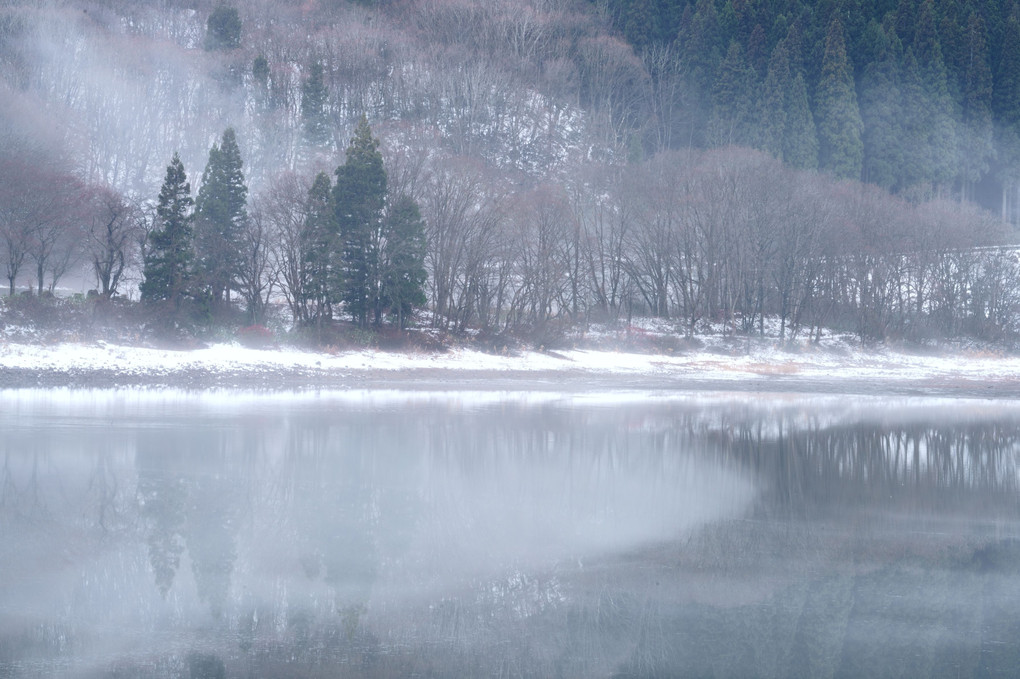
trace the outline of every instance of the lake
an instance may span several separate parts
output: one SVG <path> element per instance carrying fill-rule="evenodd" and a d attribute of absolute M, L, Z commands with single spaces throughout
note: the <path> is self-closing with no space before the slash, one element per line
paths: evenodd
<path fill-rule="evenodd" d="M 1020 672 L 1020 401 L 709 393 L 578 394 L 368 391 L 277 394 L 226 392 L 29 390 L 0 392 L 0 677 L 1000 677 Z"/>

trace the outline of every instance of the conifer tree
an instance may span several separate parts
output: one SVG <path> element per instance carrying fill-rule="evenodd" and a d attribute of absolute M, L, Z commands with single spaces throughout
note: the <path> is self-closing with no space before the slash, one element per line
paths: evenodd
<path fill-rule="evenodd" d="M 997 165 L 1001 179 L 1005 182 L 1004 190 L 1003 215 L 1010 218 L 1005 199 L 1006 193 L 1015 191 L 1017 180 L 1017 168 L 1020 164 L 1020 19 L 1014 11 L 1005 23 L 998 67 L 994 75 L 994 83 L 992 101 L 993 109 L 998 125 L 996 137 L 996 144 L 998 155 Z"/>
<path fill-rule="evenodd" d="M 788 54 L 782 40 L 773 51 L 766 76 L 762 88 L 758 107 L 759 111 L 758 135 L 756 146 L 778 158 L 782 158 L 788 105 L 787 100 L 791 95 L 791 78 Z"/>
<path fill-rule="evenodd" d="M 328 140 L 328 128 L 326 116 L 327 91 L 324 80 L 324 70 L 321 62 L 317 61 L 311 64 L 308 77 L 302 82 L 301 114 L 301 123 L 306 141 L 313 145 L 322 145 Z"/>
<path fill-rule="evenodd" d="M 914 35 L 913 50 L 919 68 L 923 98 L 917 112 L 923 114 L 924 136 L 920 141 L 927 155 L 927 172 L 923 179 L 927 183 L 945 187 L 956 174 L 956 146 L 953 104 L 949 94 L 948 81 L 939 38 L 936 28 L 935 11 L 931 0 L 924 0 L 919 7 Z"/>
<path fill-rule="evenodd" d="M 863 156 L 863 146 L 861 138 L 863 125 L 860 114 L 854 84 L 847 57 L 842 24 L 835 16 L 830 24 L 825 43 L 821 77 L 816 94 L 816 114 L 819 143 L 819 164 L 822 169 L 830 171 L 841 178 L 860 179 Z"/>
<path fill-rule="evenodd" d="M 391 205 L 383 224 L 383 242 L 381 286 L 383 305 L 396 317 L 400 329 L 405 328 L 407 319 L 416 308 L 424 307 L 426 300 L 424 286 L 427 276 L 424 264 L 426 248 L 425 229 L 418 205 L 409 196 L 401 196 Z"/>
<path fill-rule="evenodd" d="M 959 174 L 962 196 L 971 200 L 973 187 L 989 170 L 994 152 L 991 110 L 992 78 L 989 61 L 985 24 L 980 14 L 972 12 L 968 19 L 964 39 L 966 58 L 961 69 L 962 128 L 958 136 L 959 157 L 960 161 Z"/>
<path fill-rule="evenodd" d="M 297 302 L 303 316 L 300 320 L 307 323 L 320 323 L 330 316 L 330 303 L 331 267 L 338 245 L 336 217 L 331 194 L 332 188 L 329 176 L 322 171 L 316 175 L 308 195 L 305 220 L 300 237 L 302 270 L 301 277 L 301 299 Z"/>
<path fill-rule="evenodd" d="M 783 145 L 783 161 L 797 169 L 816 169 L 818 165 L 818 142 L 816 129 L 809 103 L 806 83 L 802 73 L 798 73 L 793 78 L 788 97 Z"/>
<path fill-rule="evenodd" d="M 229 293 L 236 281 L 241 261 L 241 236 L 247 220 L 247 189 L 243 172 L 243 164 L 233 128 L 228 128 L 223 134 L 220 145 L 212 146 L 196 201 L 195 219 L 196 223 L 196 252 L 198 260 L 198 274 L 215 304 L 229 301 Z"/>
<path fill-rule="evenodd" d="M 681 28 L 677 39 L 682 51 L 682 71 L 686 73 L 690 91 L 689 100 L 693 108 L 694 132 L 698 137 L 698 144 L 705 141 L 705 128 L 712 111 L 712 90 L 721 59 L 719 17 L 713 0 L 698 0 L 696 8 L 692 10 L 690 4 L 685 8 L 681 21 Z"/>
<path fill-rule="evenodd" d="M 210 50 L 235 49 L 240 46 L 242 23 L 237 8 L 221 5 L 214 9 L 208 18 L 205 45 L 205 49 Z"/>
<path fill-rule="evenodd" d="M 623 32 L 628 42 L 637 47 L 642 47 L 647 45 L 658 37 L 660 32 L 656 10 L 653 0 L 631 0 L 626 8 L 623 20 Z"/>
<path fill-rule="evenodd" d="M 732 144 L 749 144 L 754 137 L 752 128 L 753 114 L 753 93 L 754 72 L 746 63 L 743 52 L 738 43 L 734 41 L 730 45 L 727 55 L 720 66 L 718 75 L 712 93 L 713 106 L 708 128 L 708 137 L 710 145 L 721 146 Z"/>
<path fill-rule="evenodd" d="M 143 276 L 140 291 L 143 302 L 158 304 L 162 302 L 169 303 L 172 312 L 178 313 L 188 289 L 193 259 L 193 240 L 191 208 L 193 204 L 190 187 L 183 164 L 176 152 L 167 168 L 165 179 L 158 198 L 155 229 L 149 234 L 144 259 Z"/>
<path fill-rule="evenodd" d="M 862 78 L 860 106 L 864 130 L 862 138 L 864 151 L 862 179 L 888 190 L 897 188 L 902 178 L 904 121 L 900 74 L 897 59 L 898 40 L 894 34 L 890 35 L 877 21 L 872 21 L 864 33 L 868 46 L 867 61 Z"/>
<path fill-rule="evenodd" d="M 252 68 L 252 75 L 254 80 L 259 86 L 263 90 L 267 89 L 268 85 L 270 70 L 268 59 L 264 54 L 260 54 L 253 59 Z"/>
<path fill-rule="evenodd" d="M 363 114 L 346 153 L 346 163 L 336 169 L 336 182 L 333 188 L 333 197 L 340 242 L 340 262 L 335 269 L 339 277 L 337 288 L 348 312 L 359 326 L 366 327 L 370 319 L 378 321 L 380 315 L 378 274 L 379 264 L 379 242 L 381 221 L 387 190 L 387 178 L 377 139 L 373 138 L 366 118 Z"/>
<path fill-rule="evenodd" d="M 901 85 L 903 110 L 911 113 L 902 117 L 902 125 L 898 131 L 902 153 L 898 170 L 899 184 L 898 189 L 918 186 L 929 181 L 934 173 L 933 164 L 933 155 L 927 145 L 929 129 L 931 122 L 931 112 L 925 108 L 928 102 L 924 87 L 921 69 L 912 48 L 908 48 L 903 59 L 904 65 Z"/>

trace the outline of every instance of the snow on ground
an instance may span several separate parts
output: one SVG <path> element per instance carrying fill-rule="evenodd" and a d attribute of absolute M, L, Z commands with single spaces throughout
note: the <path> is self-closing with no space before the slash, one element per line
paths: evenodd
<path fill-rule="evenodd" d="M 553 352 L 525 351 L 512 355 L 496 355 L 460 347 L 444 353 L 391 352 L 368 349 L 335 353 L 321 353 L 288 348 L 263 350 L 245 348 L 236 344 L 222 344 L 186 351 L 145 348 L 104 343 L 43 345 L 0 342 L 0 368 L 46 372 L 71 372 L 79 374 L 100 371 L 139 376 L 164 376 L 188 370 L 257 374 L 284 370 L 347 374 L 389 374 L 397 377 L 400 372 L 421 369 L 448 371 L 452 374 L 471 372 L 514 373 L 567 373 L 574 375 L 674 377 L 718 381 L 799 377 L 832 381 L 851 380 L 952 382 L 993 380 L 999 382 L 1016 380 L 1020 396 L 1020 357 L 983 354 L 915 355 L 887 350 L 808 350 L 792 352 L 762 343 L 749 346 L 747 353 L 728 355 L 705 349 L 669 355 L 574 349 Z"/>

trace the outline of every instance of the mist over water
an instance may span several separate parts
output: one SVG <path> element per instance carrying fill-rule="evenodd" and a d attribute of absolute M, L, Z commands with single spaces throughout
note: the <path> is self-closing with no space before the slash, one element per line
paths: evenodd
<path fill-rule="evenodd" d="M 379 392 L 277 396 L 237 393 L 0 391 L 0 674 L 7 676 L 406 676 L 417 674 L 469 676 L 883 676 L 902 673 L 910 656 L 912 676 L 993 676 L 1020 661 L 1019 404 L 1004 402 L 733 396 L 617 398 Z"/>

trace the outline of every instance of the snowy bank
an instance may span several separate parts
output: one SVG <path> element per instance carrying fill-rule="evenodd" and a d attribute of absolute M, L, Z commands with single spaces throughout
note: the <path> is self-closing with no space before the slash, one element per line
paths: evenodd
<path fill-rule="evenodd" d="M 97 343 L 91 344 L 65 343 L 54 345 L 0 343 L 0 387 L 77 386 L 108 386 L 131 385 L 191 387 L 229 386 L 286 389 L 307 387 L 356 388 L 373 385 L 442 388 L 446 383 L 492 389 L 521 388 L 582 390 L 590 386 L 687 390 L 707 388 L 790 391 L 870 393 L 876 390 L 1020 397 L 1020 357 L 984 354 L 916 355 L 886 350 L 820 350 L 791 352 L 765 344 L 749 347 L 748 352 L 732 356 L 704 350 L 667 355 L 574 349 L 552 352 L 524 351 L 511 355 L 497 355 L 461 347 L 442 353 L 389 352 L 369 349 L 331 353 L 305 351 L 291 348 L 260 350 L 227 343 L 185 351 Z"/>

